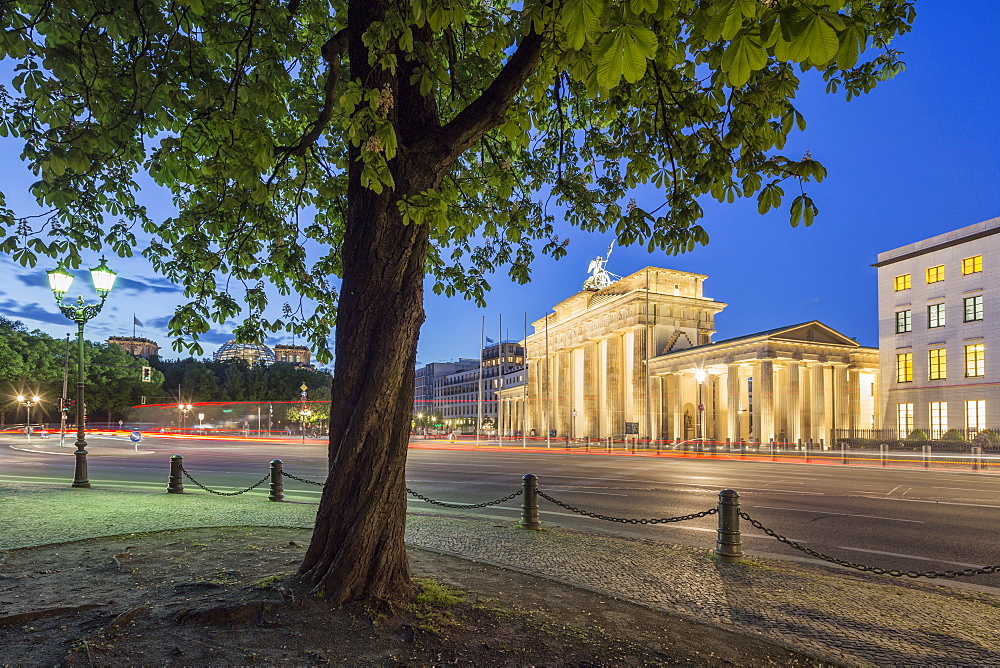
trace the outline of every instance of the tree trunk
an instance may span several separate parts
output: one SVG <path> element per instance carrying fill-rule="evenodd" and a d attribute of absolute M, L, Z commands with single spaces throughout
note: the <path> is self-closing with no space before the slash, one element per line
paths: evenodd
<path fill-rule="evenodd" d="M 299 571 L 300 580 L 334 604 L 359 599 L 396 602 L 408 599 L 414 592 L 404 546 L 406 501 L 405 466 L 411 423 L 417 340 L 424 317 L 423 286 L 428 230 L 425 225 L 404 225 L 397 203 L 400 197 L 440 185 L 441 160 L 407 153 L 405 147 L 412 136 L 437 125 L 436 110 L 409 85 L 410 66 L 401 67 L 395 76 L 368 64 L 367 50 L 360 39 L 366 26 L 385 15 L 386 0 L 368 0 L 349 4 L 351 80 L 360 80 L 373 90 L 388 85 L 396 102 L 389 116 L 397 130 L 401 152 L 389 165 L 397 187 L 378 194 L 360 185 L 361 163 L 357 147 L 350 150 L 348 208 L 342 251 L 343 275 L 337 315 L 333 392 L 330 415 L 329 477 L 322 496 L 312 540 Z"/>

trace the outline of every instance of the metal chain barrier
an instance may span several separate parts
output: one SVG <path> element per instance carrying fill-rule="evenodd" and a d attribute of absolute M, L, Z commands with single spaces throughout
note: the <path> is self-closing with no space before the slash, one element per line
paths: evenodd
<path fill-rule="evenodd" d="M 980 568 L 968 568 L 958 571 L 952 570 L 919 572 L 868 566 L 843 560 L 815 551 L 778 534 L 751 517 L 747 513 L 740 511 L 740 517 L 746 520 L 752 525 L 766 534 L 787 545 L 821 560 L 864 572 L 868 572 L 879 575 L 889 575 L 894 577 L 927 578 L 954 578 L 996 573 L 1000 572 L 1000 566 L 988 566 Z"/>
<path fill-rule="evenodd" d="M 537 494 L 543 498 L 563 508 L 575 513 L 597 519 L 620 523 L 640 525 L 651 524 L 659 524 L 681 522 L 708 516 L 715 514 L 719 511 L 715 507 L 708 510 L 687 515 L 668 518 L 641 519 L 627 518 L 620 518 L 588 512 L 559 501 L 538 489 Z"/>
<path fill-rule="evenodd" d="M 193 483 L 204 491 L 221 496 L 236 496 L 251 491 L 268 480 L 270 476 L 267 475 L 257 482 L 249 487 L 240 491 L 232 492 L 220 492 L 209 488 L 199 482 L 192 477 L 182 465 L 179 470 Z"/>
<path fill-rule="evenodd" d="M 325 483 L 318 482 L 299 477 L 292 474 L 286 472 L 282 470 L 281 472 L 283 476 L 305 483 L 321 487 L 325 487 Z"/>
<path fill-rule="evenodd" d="M 481 508 L 496 505 L 513 499 L 522 494 L 523 490 L 519 489 L 515 492 L 505 497 L 486 502 L 475 504 L 465 504 L 441 502 L 422 495 L 414 491 L 407 487 L 406 492 L 419 499 L 432 504 L 444 507 L 469 509 L 474 508 Z"/>

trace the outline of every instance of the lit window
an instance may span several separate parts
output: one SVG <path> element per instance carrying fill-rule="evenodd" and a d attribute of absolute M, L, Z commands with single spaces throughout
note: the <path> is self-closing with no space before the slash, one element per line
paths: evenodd
<path fill-rule="evenodd" d="M 966 377 L 981 377 L 985 375 L 985 345 L 981 343 L 979 344 L 973 344 L 965 346 L 965 357 Z"/>
<path fill-rule="evenodd" d="M 898 311 L 895 314 L 895 329 L 896 333 L 903 333 L 910 332 L 912 328 L 911 310 L 907 309 L 908 310 Z"/>
<path fill-rule="evenodd" d="M 901 438 L 904 438 L 913 431 L 913 403 L 902 403 L 897 405 L 897 429 Z"/>
<path fill-rule="evenodd" d="M 968 400 L 966 403 L 966 427 L 970 430 L 981 431 L 986 429 L 985 404 L 985 400 Z"/>
<path fill-rule="evenodd" d="M 947 402 L 932 402 L 929 404 L 930 416 L 931 438 L 938 439 L 947 431 Z"/>
<path fill-rule="evenodd" d="M 928 327 L 931 328 L 943 327 L 946 323 L 945 316 L 945 304 L 941 303 L 928 305 Z"/>
<path fill-rule="evenodd" d="M 895 291 L 900 291 L 908 289 L 911 287 L 911 279 L 910 274 L 903 274 L 905 275 L 896 276 L 894 279 L 894 285 Z"/>
<path fill-rule="evenodd" d="M 964 312 L 964 322 L 969 322 L 983 320 L 983 298 L 981 294 L 976 296 L 963 298 Z"/>
<path fill-rule="evenodd" d="M 912 353 L 902 353 L 896 355 L 896 382 L 912 382 Z"/>
<path fill-rule="evenodd" d="M 980 255 L 962 259 L 962 274 L 966 275 L 974 273 L 978 273 L 982 271 L 982 256 Z"/>
<path fill-rule="evenodd" d="M 926 281 L 928 284 L 942 281 L 944 280 L 944 265 L 937 265 L 937 266 L 926 268 Z"/>
<path fill-rule="evenodd" d="M 928 351 L 928 358 L 929 380 L 941 380 L 946 378 L 946 350 L 942 348 L 940 349 L 933 349 Z"/>

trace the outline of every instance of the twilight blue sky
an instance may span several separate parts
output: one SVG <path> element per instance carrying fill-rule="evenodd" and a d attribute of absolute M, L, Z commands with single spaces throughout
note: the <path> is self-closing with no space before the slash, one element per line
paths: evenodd
<path fill-rule="evenodd" d="M 682 256 L 650 254 L 640 247 L 616 248 L 607 269 L 623 276 L 650 265 L 706 274 L 705 295 L 730 304 L 716 319 L 717 340 L 816 318 L 867 345 L 877 345 L 876 272 L 870 266 L 879 252 L 1000 215 L 1000 47 L 995 39 L 1000 13 L 999 0 L 918 0 L 915 29 L 893 45 L 904 52 L 907 71 L 861 98 L 846 103 L 841 95 L 826 95 L 818 78 L 808 77 L 796 103 L 808 122 L 807 130 L 793 135 L 784 150 L 793 158 L 809 151 L 828 168 L 828 179 L 807 188 L 821 210 L 812 228 L 790 228 L 786 208 L 760 217 L 753 199 L 729 205 L 706 200 L 704 224 L 712 243 Z M 530 322 L 544 316 L 547 308 L 579 290 L 590 259 L 605 252 L 611 236 L 582 233 L 567 227 L 559 236 L 570 239 L 567 257 L 557 262 L 541 257 L 535 265 L 532 284 L 518 287 L 497 274 L 485 310 L 460 299 L 427 295 L 427 315 L 418 350 L 418 363 L 478 356 L 481 317 L 486 317 L 487 335 L 496 339 L 500 313 L 510 338 L 521 338 L 524 313 Z M 88 325 L 88 339 L 132 334 L 132 313 L 143 323 L 137 334 L 159 341 L 166 356 L 173 356 L 164 329 L 181 291 L 155 275 L 144 261 L 108 259 L 121 276 L 104 312 Z M 49 265 L 26 271 L 0 255 L 0 313 L 60 337 L 73 329 L 55 308 L 43 274 Z M 18 165 L 19 145 L 0 139 L 0 184 L 19 214 L 37 210 L 24 192 L 32 177 Z M 229 338 L 230 327 L 210 331 L 203 339 L 208 354 Z M 654 190 L 645 190 L 636 199 L 655 208 L 661 198 Z M 169 202 L 151 188 L 144 196 L 151 209 Z M 70 294 L 75 296 L 88 281 L 82 274 Z M 269 344 L 292 342 L 288 336 L 269 340 Z M 0 78 L 9 72 L 9 65 L 0 62 Z"/>

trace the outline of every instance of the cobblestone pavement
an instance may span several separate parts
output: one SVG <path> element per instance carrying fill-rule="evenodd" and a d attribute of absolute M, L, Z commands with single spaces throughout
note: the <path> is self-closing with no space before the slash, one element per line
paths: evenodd
<path fill-rule="evenodd" d="M 434 549 L 595 590 L 689 618 L 756 635 L 830 662 L 851 665 L 1000 665 L 1000 595 L 926 583 L 850 572 L 816 565 L 757 558 L 731 565 L 714 560 L 711 550 L 560 529 L 524 531 L 511 524 L 410 513 L 406 537 L 408 544 Z"/>

